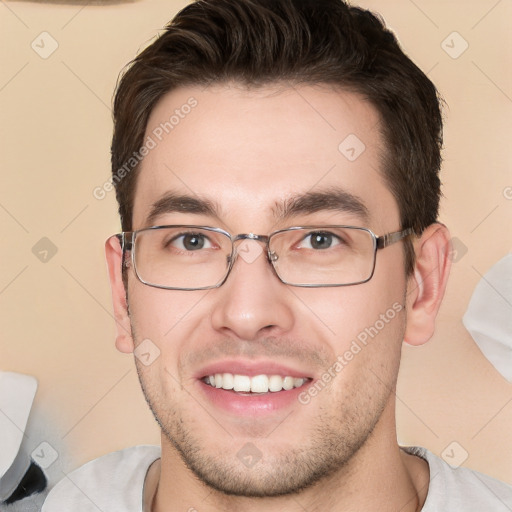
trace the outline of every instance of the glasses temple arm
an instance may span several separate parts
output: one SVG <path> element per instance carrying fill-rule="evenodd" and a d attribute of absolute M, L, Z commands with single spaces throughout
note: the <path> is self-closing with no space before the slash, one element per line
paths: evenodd
<path fill-rule="evenodd" d="M 122 251 L 122 267 L 123 269 L 128 267 L 127 253 L 132 250 L 133 242 L 133 232 L 123 232 L 115 235 L 121 247 Z"/>
<path fill-rule="evenodd" d="M 411 227 L 404 230 L 386 234 L 381 236 L 377 238 L 377 248 L 382 249 L 399 241 L 413 233 L 414 231 Z"/>

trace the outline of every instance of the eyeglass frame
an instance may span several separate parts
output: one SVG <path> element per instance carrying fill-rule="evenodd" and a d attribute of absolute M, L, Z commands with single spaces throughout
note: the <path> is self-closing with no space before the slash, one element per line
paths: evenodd
<path fill-rule="evenodd" d="M 375 271 L 377 251 L 385 248 L 401 240 L 414 233 L 413 228 L 408 228 L 398 231 L 391 232 L 378 236 L 368 228 L 348 225 L 294 226 L 274 231 L 267 235 L 260 235 L 251 233 L 232 235 L 227 231 L 221 228 L 206 226 L 180 224 L 178 225 L 162 225 L 152 226 L 132 231 L 122 232 L 112 235 L 118 239 L 122 249 L 122 272 L 126 267 L 126 252 L 130 251 L 130 258 L 135 275 L 140 282 L 144 285 L 160 289 L 186 291 L 208 290 L 218 288 L 224 284 L 229 276 L 238 256 L 235 246 L 235 243 L 241 240 L 252 240 L 263 243 L 266 247 L 267 259 L 270 264 L 275 275 L 285 285 L 304 288 L 315 288 L 352 286 L 365 283 L 371 280 Z M 272 254 L 269 244 L 272 237 L 283 232 L 306 229 L 332 229 L 335 228 L 344 228 L 361 230 L 370 234 L 373 242 L 373 263 L 370 275 L 367 279 L 351 283 L 333 284 L 295 284 L 287 282 L 280 277 L 273 263 L 276 259 Z M 144 281 L 138 273 L 135 258 L 135 246 L 137 234 L 144 231 L 164 229 L 167 228 L 187 228 L 200 229 L 222 234 L 230 239 L 232 248 L 229 258 L 229 266 L 223 279 L 214 286 L 187 288 L 158 285 Z"/>

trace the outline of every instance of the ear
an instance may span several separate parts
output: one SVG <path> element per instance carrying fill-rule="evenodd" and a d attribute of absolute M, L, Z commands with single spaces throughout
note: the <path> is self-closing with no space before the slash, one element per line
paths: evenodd
<path fill-rule="evenodd" d="M 118 350 L 125 353 L 129 353 L 133 352 L 134 348 L 131 332 L 131 328 L 126 297 L 126 292 L 122 276 L 122 250 L 121 245 L 116 236 L 112 236 L 105 242 L 105 249 L 110 281 L 117 334 L 116 337 L 116 346 Z"/>
<path fill-rule="evenodd" d="M 434 223 L 427 228 L 415 243 L 415 250 L 416 260 L 413 274 L 409 277 L 407 289 L 407 323 L 404 341 L 411 345 L 420 345 L 426 342 L 432 337 L 435 327 L 435 320 L 445 291 L 451 263 L 450 253 L 451 247 L 450 235 L 448 229 L 442 223 Z"/>

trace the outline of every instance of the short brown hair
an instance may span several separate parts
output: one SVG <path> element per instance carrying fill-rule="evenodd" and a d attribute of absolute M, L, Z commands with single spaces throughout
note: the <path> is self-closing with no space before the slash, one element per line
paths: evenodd
<path fill-rule="evenodd" d="M 366 97 L 380 114 L 382 135 L 387 149 L 383 164 L 383 175 L 398 204 L 402 228 L 412 228 L 417 235 L 437 219 L 440 194 L 439 170 L 441 165 L 442 121 L 439 96 L 433 83 L 402 51 L 395 37 L 377 15 L 339 0 L 201 0 L 187 6 L 177 14 L 158 38 L 132 61 L 119 82 L 114 101 L 114 130 L 111 151 L 112 172 L 123 230 L 132 230 L 132 215 L 138 164 L 126 173 L 126 163 L 142 145 L 149 116 L 156 104 L 168 92 L 180 86 L 235 82 L 251 87 L 281 82 L 292 84 L 330 84 Z M 413 272 L 414 254 L 410 240 L 405 240 L 406 274 Z M 123 165 L 125 170 L 119 178 Z"/>

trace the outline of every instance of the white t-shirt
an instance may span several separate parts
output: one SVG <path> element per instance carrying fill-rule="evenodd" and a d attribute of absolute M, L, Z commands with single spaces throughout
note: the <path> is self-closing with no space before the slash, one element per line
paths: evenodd
<path fill-rule="evenodd" d="M 160 447 L 141 445 L 105 455 L 88 463 L 69 474 L 51 490 L 42 508 L 42 512 L 61 512 L 65 511 L 88 512 L 143 512 L 144 481 L 148 470 L 152 463 L 160 457 Z M 430 470 L 430 483 L 427 498 L 421 512 L 512 512 L 512 486 L 475 471 L 461 467 L 455 469 L 426 449 L 419 447 L 403 447 L 406 452 L 421 457 L 428 462 Z"/>

